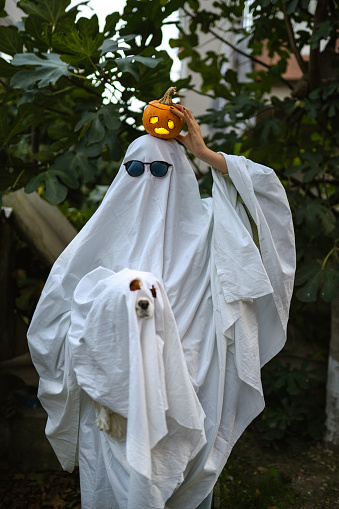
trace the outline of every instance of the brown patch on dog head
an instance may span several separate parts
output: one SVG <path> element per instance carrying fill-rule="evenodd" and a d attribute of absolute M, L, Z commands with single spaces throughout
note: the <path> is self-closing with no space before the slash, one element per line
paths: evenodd
<path fill-rule="evenodd" d="M 130 284 L 130 290 L 133 291 L 140 290 L 141 288 L 141 283 L 140 279 L 134 279 Z"/>
<path fill-rule="evenodd" d="M 151 288 L 151 290 L 150 288 L 153 298 L 156 298 L 157 294 L 156 296 L 156 290 L 153 284 Z"/>

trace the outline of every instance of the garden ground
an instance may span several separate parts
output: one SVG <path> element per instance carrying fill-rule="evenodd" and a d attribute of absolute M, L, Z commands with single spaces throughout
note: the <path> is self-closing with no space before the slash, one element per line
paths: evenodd
<path fill-rule="evenodd" d="M 214 509 L 339 509 L 339 454 L 327 448 L 321 443 L 313 443 L 297 454 L 292 456 L 283 449 L 275 449 L 267 445 L 253 424 L 243 435 L 236 445 L 215 489 Z M 80 496 L 78 472 L 71 474 L 59 471 L 37 472 L 23 473 L 4 462 L 1 466 L 0 489 L 0 508 L 5 509 L 80 509 Z"/>

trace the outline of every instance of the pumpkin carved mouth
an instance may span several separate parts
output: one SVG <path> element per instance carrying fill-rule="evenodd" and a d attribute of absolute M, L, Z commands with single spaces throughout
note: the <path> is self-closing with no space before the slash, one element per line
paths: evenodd
<path fill-rule="evenodd" d="M 155 128 L 154 131 L 158 134 L 163 134 L 161 135 L 168 134 L 169 134 L 169 131 L 167 129 L 163 128 Z"/>
<path fill-rule="evenodd" d="M 143 125 L 148 133 L 156 137 L 164 139 L 169 139 L 177 137 L 184 125 L 184 120 L 176 115 L 171 110 L 175 109 L 176 107 L 172 100 L 172 96 L 176 91 L 176 87 L 170 87 L 163 98 L 158 101 L 151 101 L 146 107 L 143 114 Z"/>

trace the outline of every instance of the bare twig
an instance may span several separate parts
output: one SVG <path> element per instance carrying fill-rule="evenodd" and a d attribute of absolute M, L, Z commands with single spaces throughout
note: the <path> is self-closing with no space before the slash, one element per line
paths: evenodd
<path fill-rule="evenodd" d="M 234 45 L 221 36 L 215 31 L 213 29 L 209 28 L 209 32 L 215 37 L 235 51 L 240 54 L 269 70 L 270 69 L 272 69 L 272 66 L 249 54 L 243 51 L 238 47 Z M 281 76 L 280 75 L 280 80 L 284 83 L 293 91 L 293 87 L 291 83 L 290 83 Z M 183 7 L 182 6 L 183 11 L 191 18 L 196 20 L 197 18 Z"/>
<path fill-rule="evenodd" d="M 282 8 L 284 15 L 284 19 L 289 39 L 290 44 L 292 48 L 294 54 L 301 70 L 304 75 L 307 71 L 307 65 L 303 58 L 297 45 L 296 42 L 293 29 L 290 18 L 289 18 L 286 7 L 286 3 L 282 2 Z"/>

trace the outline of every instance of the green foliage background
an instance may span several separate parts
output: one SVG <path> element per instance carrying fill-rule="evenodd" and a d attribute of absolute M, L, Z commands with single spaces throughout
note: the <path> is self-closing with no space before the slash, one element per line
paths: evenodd
<path fill-rule="evenodd" d="M 211 109 L 199 118 L 199 122 L 208 126 L 211 133 L 206 140 L 210 148 L 228 153 L 242 155 L 275 169 L 286 190 L 294 217 L 297 246 L 296 292 L 292 309 L 297 326 L 307 334 L 322 335 L 323 323 L 317 328 L 317 315 L 310 311 L 313 330 L 307 320 L 298 317 L 312 303 L 323 302 L 329 319 L 329 303 L 339 295 L 339 229 L 338 225 L 339 189 L 338 151 L 339 73 L 337 39 L 339 6 L 334 0 L 262 0 L 230 2 L 215 0 L 213 12 L 206 10 L 204 2 L 196 0 L 127 0 L 123 15 L 113 11 L 107 18 L 104 29 L 100 31 L 96 14 L 89 18 L 79 17 L 78 7 L 70 8 L 70 0 L 20 0 L 17 5 L 24 11 L 24 19 L 16 26 L 0 26 L 0 49 L 7 57 L 0 60 L 0 191 L 7 193 L 24 186 L 27 192 L 38 190 L 53 204 L 58 204 L 65 214 L 80 228 L 97 207 L 107 186 L 114 177 L 126 148 L 140 133 L 142 112 L 133 110 L 134 97 L 143 103 L 161 97 L 169 86 L 176 85 L 182 96 L 188 89 L 211 98 Z M 162 28 L 165 23 L 175 23 L 179 30 L 179 37 L 171 41 L 172 47 L 179 49 L 179 58 L 187 63 L 188 69 L 200 75 L 202 83 L 198 89 L 189 78 L 170 83 L 171 60 L 166 51 L 159 49 L 162 39 Z M 243 81 L 231 66 L 224 48 L 239 52 L 241 41 L 247 41 L 244 57 L 255 63 L 260 62 L 264 46 L 270 57 L 278 56 L 277 62 L 253 69 Z M 285 81 L 284 76 L 290 56 L 295 57 L 303 76 L 295 85 Z M 212 51 L 202 54 L 197 48 L 200 42 L 199 32 L 219 39 L 221 51 Z M 283 99 L 272 94 L 272 86 L 282 82 L 288 91 Z M 199 179 L 203 195 L 211 192 L 211 175 Z M 248 28 L 240 20 L 246 6 L 253 21 Z M 185 24 L 168 19 L 180 7 Z M 0 17 L 6 16 L 4 0 L 0 0 Z M 281 423 L 285 409 L 281 408 L 275 420 Z M 290 413 L 292 421 L 299 421 L 300 412 Z"/>
<path fill-rule="evenodd" d="M 205 11 L 203 2 L 170 0 L 128 0 L 121 18 L 116 11 L 107 16 L 104 29 L 100 32 L 96 14 L 90 18 L 78 17 L 78 7 L 69 8 L 70 0 L 22 0 L 17 3 L 26 15 L 17 26 L 0 26 L 0 50 L 11 58 L 0 58 L 0 186 L 3 193 L 25 186 L 27 192 L 44 189 L 47 200 L 57 205 L 69 199 L 69 204 L 82 209 L 89 194 L 96 186 L 109 184 L 114 176 L 125 149 L 140 134 L 141 112 L 131 108 L 134 97 L 144 102 L 160 97 L 171 83 L 169 76 L 172 62 L 166 51 L 158 50 L 162 40 L 162 27 L 170 15 L 181 6 L 186 29 L 176 20 L 181 36 L 170 45 L 180 48 L 179 57 L 188 63 L 188 68 L 200 74 L 203 82 L 199 90 L 190 83 L 190 77 L 175 84 L 183 95 L 188 88 L 207 95 L 219 106 L 198 119 L 208 125 L 212 133 L 207 142 L 211 148 L 245 156 L 274 168 L 285 186 L 293 212 L 296 229 L 298 264 L 296 297 L 303 302 L 313 302 L 319 297 L 329 303 L 339 292 L 338 248 L 338 132 L 336 120 L 339 108 L 338 53 L 335 49 L 338 24 L 338 6 L 334 1 L 318 0 L 314 11 L 309 0 L 256 0 L 249 5 L 253 23 L 245 29 L 240 22 L 246 0 L 230 4 L 224 1 L 215 1 L 213 12 Z M 249 73 L 250 81 L 241 82 L 236 71 L 229 67 L 225 51 L 202 54 L 196 49 L 200 39 L 197 29 L 219 39 L 229 46 L 230 32 L 240 41 L 246 38 L 248 59 L 259 62 L 265 40 L 269 56 L 279 55 L 278 63 Z M 285 82 L 283 75 L 291 55 L 295 56 L 304 75 L 296 85 Z M 270 95 L 273 85 L 281 80 L 291 89 L 284 99 Z M 0 16 L 5 16 L 5 0 L 0 0 Z M 222 37 L 217 26 L 230 27 Z M 210 183 L 208 175 L 201 187 L 206 191 Z M 308 47 L 309 61 L 301 56 Z"/>
<path fill-rule="evenodd" d="M 152 6 L 152 15 L 146 27 L 140 24 L 128 5 L 125 10 L 129 28 L 117 29 L 121 16 L 116 11 L 107 16 L 104 30 L 100 31 L 96 14 L 90 18 L 78 17 L 78 6 L 69 10 L 70 0 L 24 0 L 17 3 L 26 15 L 17 26 L 0 26 L 0 51 L 13 58 L 0 58 L 0 147 L 1 191 L 5 193 L 23 186 L 28 194 L 43 185 L 47 200 L 54 204 L 62 203 L 69 192 L 79 207 L 84 197 L 80 192 L 111 181 L 124 151 L 134 138 L 140 135 L 141 113 L 131 108 L 133 97 L 146 102 L 163 95 L 164 89 L 170 86 L 170 70 L 172 62 L 167 53 L 157 49 L 162 40 L 161 25 L 166 14 L 159 5 Z M 5 16 L 5 0 L 0 0 L 0 16 Z M 185 82 L 178 82 L 177 86 L 182 87 Z M 149 31 L 154 32 L 150 40 Z"/>

